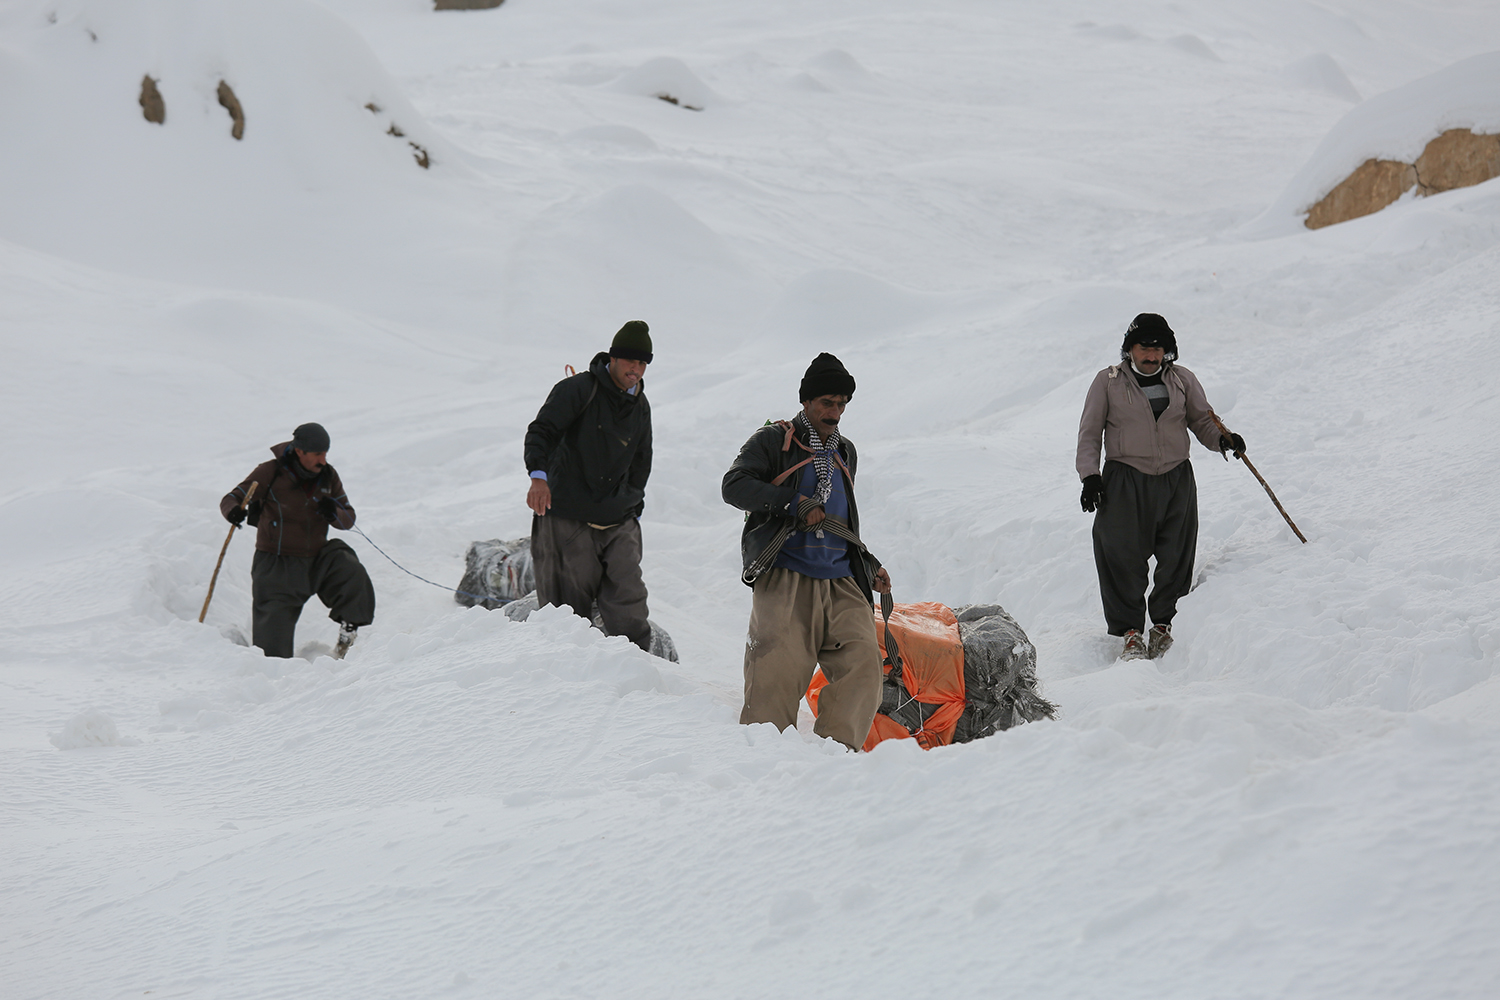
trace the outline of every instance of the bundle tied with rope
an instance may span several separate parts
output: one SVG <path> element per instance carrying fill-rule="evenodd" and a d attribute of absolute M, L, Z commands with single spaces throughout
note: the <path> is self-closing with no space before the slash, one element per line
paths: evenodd
<path fill-rule="evenodd" d="M 937 602 L 896 605 L 889 593 L 883 594 L 876 629 L 884 670 L 881 704 L 862 749 L 868 750 L 888 738 L 914 738 L 925 748 L 982 738 L 1025 722 L 1056 718 L 1057 707 L 1038 693 L 1035 650 L 1018 623 L 998 605 L 968 605 L 955 610 Z M 827 515 L 815 525 L 808 524 L 808 515 L 823 504 L 816 496 L 800 499 L 795 518 L 788 518 L 744 572 L 744 582 L 751 584 L 772 565 L 786 540 L 796 531 L 824 531 L 849 542 L 852 557 L 877 562 L 845 519 Z M 776 421 L 785 433 L 783 452 L 796 445 L 810 454 L 771 480 L 778 486 L 799 470 L 825 456 L 850 475 L 836 447 L 812 448 L 797 439 L 792 422 Z M 816 669 L 806 698 L 815 716 L 826 677 Z"/>

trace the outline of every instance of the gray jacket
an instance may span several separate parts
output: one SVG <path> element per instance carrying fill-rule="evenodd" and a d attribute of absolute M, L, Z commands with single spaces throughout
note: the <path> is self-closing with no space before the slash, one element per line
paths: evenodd
<path fill-rule="evenodd" d="M 1220 435 L 1201 383 L 1191 371 L 1173 363 L 1164 369 L 1163 382 L 1169 390 L 1169 405 L 1159 418 L 1154 417 L 1150 403 L 1125 363 L 1100 370 L 1089 389 L 1080 422 L 1075 467 L 1081 480 L 1100 472 L 1101 438 L 1104 460 L 1121 462 L 1149 475 L 1160 475 L 1171 470 L 1189 458 L 1189 429 L 1207 447 L 1217 452 Z"/>

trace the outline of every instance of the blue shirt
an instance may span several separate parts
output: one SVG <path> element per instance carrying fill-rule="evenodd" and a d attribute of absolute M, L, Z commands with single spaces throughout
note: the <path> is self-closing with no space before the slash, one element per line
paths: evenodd
<path fill-rule="evenodd" d="M 849 542 L 826 530 L 820 539 L 816 528 L 810 531 L 794 531 L 788 538 L 772 567 L 788 569 L 815 579 L 836 579 L 852 576 L 848 552 Z M 842 471 L 834 461 L 832 473 L 832 489 L 824 511 L 827 516 L 848 520 L 849 508 Z M 804 497 L 816 496 L 817 487 L 816 471 L 812 462 L 801 470 L 799 493 Z"/>

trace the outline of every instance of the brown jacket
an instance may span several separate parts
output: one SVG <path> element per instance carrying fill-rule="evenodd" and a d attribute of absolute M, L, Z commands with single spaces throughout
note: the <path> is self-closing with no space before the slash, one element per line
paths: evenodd
<path fill-rule="evenodd" d="M 1169 392 L 1168 408 L 1156 419 L 1150 404 L 1126 362 L 1099 371 L 1088 392 L 1080 422 L 1075 466 L 1081 480 L 1100 472 L 1101 436 L 1105 460 L 1123 462 L 1150 476 L 1166 473 L 1189 458 L 1190 443 L 1187 431 L 1191 430 L 1206 447 L 1218 451 L 1220 434 L 1200 382 L 1190 370 L 1174 364 L 1165 367 L 1163 381 Z"/>
<path fill-rule="evenodd" d="M 305 480 L 299 477 L 289 464 L 298 461 L 288 441 L 272 447 L 274 458 L 256 467 L 244 481 L 221 499 L 220 509 L 225 516 L 242 502 L 252 482 L 259 483 L 252 503 L 262 503 L 257 528 L 256 550 L 279 555 L 309 557 L 316 555 L 326 542 L 330 523 L 317 510 L 318 501 L 325 497 L 332 499 L 338 508 L 333 526 L 345 531 L 355 524 L 355 511 L 345 495 L 339 476 L 330 464 L 314 478 Z"/>

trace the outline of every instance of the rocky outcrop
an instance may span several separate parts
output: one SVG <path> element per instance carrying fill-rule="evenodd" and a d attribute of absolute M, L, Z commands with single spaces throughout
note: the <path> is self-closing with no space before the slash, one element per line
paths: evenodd
<path fill-rule="evenodd" d="M 1426 196 L 1477 184 L 1500 176 L 1500 135 L 1477 134 L 1467 129 L 1451 129 L 1429 142 L 1414 164 L 1394 160 L 1368 159 L 1308 211 L 1304 224 L 1310 229 L 1317 229 L 1377 212 L 1394 202 L 1409 190 L 1415 190 L 1417 196 Z"/>
<path fill-rule="evenodd" d="M 1316 229 L 1373 213 L 1389 205 L 1416 184 L 1416 169 L 1411 165 L 1397 161 L 1371 159 L 1366 161 L 1309 210 L 1305 223 L 1307 228 Z"/>
<path fill-rule="evenodd" d="M 217 92 L 218 101 L 229 113 L 233 123 L 231 132 L 233 139 L 242 140 L 244 131 L 245 119 L 242 107 L 236 96 L 226 81 L 221 80 L 218 85 Z"/>
<path fill-rule="evenodd" d="M 435 0 L 435 10 L 441 11 L 446 10 L 469 10 L 490 9 L 499 7 L 505 0 Z"/>
<path fill-rule="evenodd" d="M 157 86 L 157 81 L 148 75 L 144 75 L 142 81 L 139 102 L 143 110 L 143 116 L 149 122 L 157 124 L 164 124 L 165 118 L 165 111 L 164 100 Z"/>
<path fill-rule="evenodd" d="M 1428 195 L 1478 184 L 1500 175 L 1500 135 L 1477 135 L 1466 129 L 1448 130 L 1429 143 L 1414 165 L 1421 194 Z"/>

